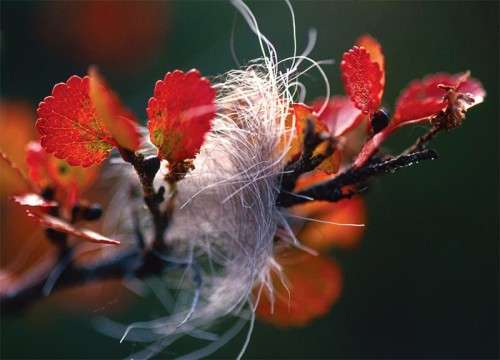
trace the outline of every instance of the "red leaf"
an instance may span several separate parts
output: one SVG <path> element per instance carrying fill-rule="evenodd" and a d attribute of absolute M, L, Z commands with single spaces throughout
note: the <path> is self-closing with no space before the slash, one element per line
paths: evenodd
<path fill-rule="evenodd" d="M 374 38 L 370 35 L 366 34 L 358 38 L 356 42 L 356 46 L 363 47 L 368 52 L 372 61 L 378 64 L 382 72 L 382 76 L 381 83 L 383 88 L 385 85 L 385 58 L 382 51 L 382 48 L 379 42 Z"/>
<path fill-rule="evenodd" d="M 395 112 L 395 121 L 400 124 L 417 122 L 426 120 L 444 110 L 448 106 L 445 96 L 447 91 L 437 85 L 443 85 L 452 87 L 456 87 L 457 92 L 463 93 L 470 96 L 474 101 L 470 104 L 465 104 L 465 110 L 482 102 L 485 96 L 485 92 L 480 82 L 473 78 L 469 78 L 466 74 L 454 74 L 438 73 L 426 77 L 420 80 L 415 80 L 409 84 L 407 88 L 403 90 L 396 103 Z"/>
<path fill-rule="evenodd" d="M 33 186 L 23 173 L 7 156 L 7 155 L 0 151 L 0 171 L 2 177 L 7 177 L 11 178 L 16 185 L 15 190 L 21 192 L 34 190 Z"/>
<path fill-rule="evenodd" d="M 76 228 L 72 225 L 61 219 L 45 214 L 41 214 L 28 210 L 26 212 L 28 216 L 34 218 L 41 224 L 46 227 L 71 235 L 81 238 L 83 240 L 96 243 L 118 245 L 121 243 L 116 240 L 111 239 L 88 229 L 82 229 Z"/>
<path fill-rule="evenodd" d="M 29 191 L 29 186 L 26 186 L 26 179 L 22 178 L 28 173 L 25 164 L 24 151 L 25 145 L 34 137 L 36 132 L 33 125 L 34 117 L 34 113 L 31 105 L 22 101 L 16 101 L 0 99 L 0 150 L 10 160 L 7 162 L 0 158 L 0 195 L 13 194 L 17 194 Z M 10 163 L 15 164 L 16 170 L 12 169 Z"/>
<path fill-rule="evenodd" d="M 272 304 L 269 294 L 264 290 L 256 310 L 259 319 L 280 327 L 295 326 L 305 326 L 313 320 L 327 314 L 342 292 L 342 273 L 337 264 L 326 256 L 313 256 L 298 250 L 291 250 L 284 256 L 280 257 L 278 261 L 282 267 L 287 285 L 287 289 L 277 277 L 273 275 L 274 297 L 274 304 Z"/>
<path fill-rule="evenodd" d="M 107 157 L 112 147 L 116 145 L 110 132 L 106 129 L 102 120 L 97 114 L 89 95 L 89 76 L 82 78 L 75 76 L 71 76 L 66 83 L 60 83 L 54 86 L 51 96 L 46 97 L 39 105 L 37 111 L 38 117 L 36 127 L 40 134 L 42 147 L 48 152 L 61 159 L 65 159 L 70 165 L 80 165 L 85 167 L 99 163 Z"/>
<path fill-rule="evenodd" d="M 317 120 L 317 116 L 314 112 L 313 108 L 309 106 L 302 103 L 293 103 L 290 109 L 290 116 L 285 120 L 291 124 L 295 119 L 296 136 L 301 138 L 300 144 L 303 142 L 302 136 L 303 138 L 305 128 L 307 127 L 307 121 L 312 120 L 316 126 Z M 319 124 L 319 128 L 316 128 L 315 131 L 325 131 L 326 129 L 323 124 Z"/>
<path fill-rule="evenodd" d="M 56 201 L 47 201 L 41 196 L 35 193 L 27 193 L 22 195 L 17 196 L 13 196 L 11 199 L 17 203 L 22 206 L 45 208 L 54 207 L 58 205 Z"/>
<path fill-rule="evenodd" d="M 479 104 L 483 102 L 486 96 L 486 92 L 483 87 L 480 81 L 474 78 L 466 76 L 468 77 L 465 80 L 461 81 L 457 87 L 457 92 L 467 95 L 472 99 L 472 103 L 465 103 L 465 111 L 471 107 Z"/>
<path fill-rule="evenodd" d="M 89 187 L 95 180 L 98 174 L 99 167 L 94 167 L 84 168 L 70 165 L 64 160 L 59 159 L 53 156 L 49 155 L 47 159 L 46 168 L 49 176 L 55 184 L 57 186 L 67 191 L 72 188 L 76 188 L 81 191 Z"/>
<path fill-rule="evenodd" d="M 288 132 L 286 134 L 294 134 L 292 139 L 285 137 L 282 142 L 281 147 L 289 146 L 285 160 L 286 163 L 297 160 L 302 151 L 305 122 L 309 119 L 314 120 L 315 116 L 311 107 L 301 103 L 293 103 L 289 110 L 289 113 L 285 121 Z M 291 131 L 293 126 L 295 126 L 295 132 Z"/>
<path fill-rule="evenodd" d="M 328 130 L 324 124 L 318 118 L 311 107 L 301 103 L 294 103 L 290 110 L 290 115 L 287 117 L 286 122 L 289 127 L 295 122 L 295 130 L 294 137 L 290 143 L 290 146 L 285 161 L 288 162 L 296 160 L 303 150 L 304 134 L 307 125 L 307 121 L 313 121 L 315 128 L 314 127 L 315 133 L 328 132 Z M 332 155 L 327 157 L 323 162 L 316 167 L 316 170 L 331 174 L 336 173 L 340 167 L 341 159 L 341 155 L 339 151 L 335 151 Z M 325 141 L 318 145 L 313 153 L 314 156 L 324 154 L 328 149 L 328 143 Z"/>
<path fill-rule="evenodd" d="M 325 125 L 332 136 L 337 137 L 341 136 L 353 129 L 357 127 L 364 118 L 364 116 L 359 109 L 357 109 L 349 98 L 341 96 L 334 96 L 329 99 L 328 104 L 322 113 L 318 115 L 320 121 Z M 318 99 L 312 103 L 313 110 L 317 112 L 321 109 L 324 99 Z"/>
<path fill-rule="evenodd" d="M 45 187 L 51 182 L 47 173 L 47 157 L 48 155 L 43 149 L 38 141 L 32 141 L 27 144 L 26 149 L 26 162 L 28 170 L 28 175 L 31 181 L 36 184 L 41 188 Z"/>
<path fill-rule="evenodd" d="M 122 147 L 135 152 L 140 146 L 140 135 L 133 114 L 124 107 L 117 96 L 107 85 L 94 67 L 89 70 L 90 82 L 90 87 L 89 89 L 90 97 L 95 108 L 97 116 L 101 119 L 106 128 L 112 135 L 115 141 Z"/>
<path fill-rule="evenodd" d="M 37 184 L 42 188 L 48 185 L 54 185 L 68 192 L 73 191 L 76 189 L 80 191 L 85 189 L 92 184 L 97 176 L 98 171 L 98 167 L 92 167 L 86 168 L 71 166 L 64 160 L 59 159 L 45 152 L 38 142 L 33 141 L 28 144 L 26 154 L 26 160 L 28 167 L 28 175 L 33 182 Z"/>
<path fill-rule="evenodd" d="M 361 238 L 364 232 L 364 227 L 359 225 L 365 224 L 366 213 L 364 203 L 362 197 L 356 197 L 349 199 L 345 199 L 335 203 L 320 201 L 313 201 L 292 207 L 292 213 L 315 220 L 306 223 L 298 233 L 297 237 L 301 243 L 308 247 L 321 251 L 327 250 L 333 246 L 348 248 L 358 245 Z"/>
<path fill-rule="evenodd" d="M 148 126 L 152 143 L 157 146 L 160 158 L 168 160 L 171 166 L 184 160 L 194 158 L 204 141 L 206 133 L 210 130 L 212 121 L 215 115 L 215 91 L 208 80 L 200 75 L 197 70 L 191 70 L 186 73 L 176 70 L 166 74 L 164 80 L 157 81 L 154 91 L 154 96 L 149 100 L 147 110 L 148 120 Z"/>
<path fill-rule="evenodd" d="M 351 49 L 343 54 L 341 65 L 342 78 L 346 92 L 357 107 L 365 114 L 373 113 L 379 108 L 383 92 L 383 72 L 379 65 L 371 59 L 369 53 L 362 47 L 355 46 Z"/>
<path fill-rule="evenodd" d="M 302 217 L 312 219 L 300 229 L 297 236 L 301 243 L 316 250 L 322 251 L 334 246 L 338 246 L 347 248 L 352 247 L 358 244 L 364 232 L 364 226 L 349 226 L 340 224 L 364 224 L 366 220 L 366 211 L 364 202 L 361 197 L 357 196 L 350 199 L 346 199 L 333 203 L 325 201 L 312 201 L 297 205 L 291 208 L 292 213 Z M 316 172 L 301 175 L 296 183 L 295 192 L 301 191 L 310 187 L 332 179 L 334 177 Z"/>
<path fill-rule="evenodd" d="M 380 132 L 376 134 L 370 139 L 365 143 L 360 152 L 356 158 L 354 162 L 354 167 L 360 167 L 365 164 L 378 149 L 383 142 L 389 137 L 396 128 L 395 126 L 390 125 L 384 129 Z"/>
<path fill-rule="evenodd" d="M 318 184 L 322 182 L 327 181 L 333 178 L 331 175 L 320 172 L 311 172 L 302 175 L 298 178 L 294 189 L 295 192 L 299 192 L 307 188 Z M 317 203 L 317 201 L 312 202 L 307 202 L 307 204 Z"/>
<path fill-rule="evenodd" d="M 443 73 L 428 76 L 421 80 L 414 80 L 402 93 L 397 102 L 394 118 L 389 126 L 369 140 L 363 147 L 355 161 L 354 165 L 359 167 L 366 163 L 382 144 L 397 128 L 414 123 L 431 120 L 442 111 L 460 111 L 460 121 L 462 120 L 467 109 L 480 103 L 484 100 L 486 93 L 481 84 L 478 80 L 469 77 L 469 73 L 456 74 L 452 75 Z M 449 104 L 446 87 L 454 89 L 455 96 L 451 97 L 453 104 Z"/>

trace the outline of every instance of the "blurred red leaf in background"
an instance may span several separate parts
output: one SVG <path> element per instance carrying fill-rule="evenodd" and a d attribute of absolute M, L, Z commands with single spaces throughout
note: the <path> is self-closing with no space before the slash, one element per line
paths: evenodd
<path fill-rule="evenodd" d="M 305 326 L 315 319 L 327 314 L 340 295 L 342 287 L 342 274 L 340 269 L 334 261 L 325 256 L 314 256 L 299 250 L 292 249 L 278 257 L 278 262 L 282 267 L 285 285 L 276 275 L 271 276 L 274 289 L 273 298 L 269 294 L 267 289 L 263 288 L 260 300 L 256 309 L 256 313 L 259 319 L 280 327 L 299 326 Z"/>
<path fill-rule="evenodd" d="M 63 160 L 57 159 L 43 151 L 38 142 L 34 141 L 35 137 L 34 123 L 35 117 L 32 107 L 26 103 L 4 100 L 0 101 L 0 147 L 21 170 L 28 175 L 31 181 L 42 187 L 54 182 L 61 186 L 76 184 L 82 192 L 87 190 L 86 195 L 96 200 L 106 201 L 105 192 L 97 192 L 89 187 L 96 178 L 98 169 L 94 167 L 90 168 L 71 167 Z M 2 217 L 0 224 L 0 291 L 5 291 L 19 280 L 25 272 L 42 265 L 54 256 L 55 249 L 45 236 L 43 227 L 34 221 L 26 221 L 25 208 L 8 199 L 12 195 L 27 191 L 27 185 L 19 187 L 19 175 L 12 179 L 6 176 L 10 167 L 0 161 L 0 210 Z M 100 311 L 121 309 L 131 299 L 125 296 L 127 292 L 119 281 L 107 281 L 99 284 L 86 285 L 82 288 L 68 289 L 56 294 L 46 304 L 57 304 L 58 309 L 77 311 L 85 310 L 94 312 L 97 306 Z M 99 248 L 76 260 L 80 263 L 91 261 L 103 256 L 103 249 Z M 28 156 L 31 152 L 32 159 Z M 61 163 L 66 164 L 62 168 Z M 81 296 L 83 290 L 85 296 Z"/>
<path fill-rule="evenodd" d="M 43 10 L 38 13 L 35 32 L 46 45 L 73 60 L 86 65 L 93 63 L 123 72 L 137 69 L 146 65 L 153 60 L 153 56 L 164 47 L 170 24 L 169 20 L 170 4 L 166 1 L 83 1 L 65 2 L 56 1 L 43 3 Z"/>

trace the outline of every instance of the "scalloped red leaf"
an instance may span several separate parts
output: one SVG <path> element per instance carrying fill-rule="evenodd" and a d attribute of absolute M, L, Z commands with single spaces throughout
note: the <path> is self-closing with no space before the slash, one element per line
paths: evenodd
<path fill-rule="evenodd" d="M 75 236 L 83 240 L 96 243 L 104 244 L 119 245 L 120 243 L 119 241 L 111 239 L 105 236 L 88 229 L 77 228 L 65 221 L 55 217 L 45 214 L 41 214 L 30 210 L 26 210 L 26 214 L 30 217 L 38 221 L 42 225 L 60 232 Z"/>
<path fill-rule="evenodd" d="M 45 208 L 54 207 L 58 205 L 56 201 L 48 201 L 38 194 L 34 193 L 26 193 L 26 194 L 10 197 L 13 201 L 22 206 L 32 207 L 37 208 Z"/>
<path fill-rule="evenodd" d="M 66 83 L 60 83 L 55 85 L 52 91 L 52 95 L 45 98 L 39 105 L 37 112 L 38 116 L 36 127 L 40 134 L 41 145 L 47 152 L 52 153 L 57 157 L 65 160 L 71 165 L 79 165 L 85 167 L 102 162 L 108 155 L 112 148 L 116 143 L 111 134 L 105 127 L 104 122 L 97 115 L 89 94 L 89 85 L 90 79 L 87 75 L 83 78 L 76 76 L 71 76 Z"/>
<path fill-rule="evenodd" d="M 365 117 L 359 109 L 354 106 L 352 101 L 348 98 L 343 96 L 334 96 L 329 99 L 328 104 L 321 114 L 318 114 L 319 119 L 327 128 L 330 134 L 335 137 L 341 136 L 353 129 L 356 128 Z M 324 100 L 320 98 L 316 100 L 311 104 L 315 112 L 319 112 L 323 104 Z"/>
<path fill-rule="evenodd" d="M 212 121 L 215 115 L 216 108 L 215 103 L 215 90 L 207 79 L 201 76 L 199 72 L 193 69 L 185 73 L 179 70 L 167 73 L 164 78 L 156 83 L 153 97 L 149 100 L 147 109 L 149 134 L 151 141 L 158 149 L 159 158 L 168 160 L 170 167 L 187 159 L 192 159 L 199 151 L 204 141 L 206 133 L 210 130 Z"/>
<path fill-rule="evenodd" d="M 396 103 L 394 119 L 399 124 L 407 124 L 427 120 L 431 117 L 446 109 L 448 104 L 445 96 L 447 91 L 437 85 L 443 85 L 452 87 L 456 87 L 457 92 L 463 93 L 470 96 L 474 101 L 469 104 L 464 102 L 465 110 L 482 102 L 485 96 L 485 92 L 481 84 L 478 80 L 469 77 L 467 73 L 463 74 L 455 74 L 437 73 L 426 77 L 422 79 L 412 81 L 401 93 Z"/>
<path fill-rule="evenodd" d="M 367 50 L 361 47 L 355 46 L 344 54 L 340 65 L 345 91 L 354 103 L 356 107 L 366 114 L 374 113 L 379 108 L 384 90 L 383 83 L 383 73 L 378 63 L 374 62 L 371 58 Z"/>
<path fill-rule="evenodd" d="M 89 71 L 90 82 L 89 89 L 90 98 L 95 108 L 97 116 L 101 119 L 105 127 L 111 134 L 116 142 L 122 147 L 132 151 L 136 151 L 140 147 L 141 139 L 136 120 L 133 114 L 125 108 L 116 94 L 112 91 L 104 80 L 99 74 L 95 68 L 91 68 Z"/>
<path fill-rule="evenodd" d="M 383 53 L 381 44 L 373 37 L 369 34 L 365 34 L 358 38 L 356 42 L 356 46 L 363 47 L 368 52 L 372 61 L 378 64 L 382 72 L 382 76 L 381 83 L 383 88 L 385 85 L 385 58 Z"/>

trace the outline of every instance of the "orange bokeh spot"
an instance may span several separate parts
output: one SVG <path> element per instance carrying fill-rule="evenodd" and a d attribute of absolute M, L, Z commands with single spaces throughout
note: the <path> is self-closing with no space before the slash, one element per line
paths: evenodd
<path fill-rule="evenodd" d="M 353 226 L 359 224 L 365 224 L 366 216 L 365 204 L 362 198 L 358 197 L 353 197 L 355 198 L 342 200 L 336 203 L 322 202 L 317 202 L 308 208 L 306 212 L 306 216 L 317 220 L 332 223 L 326 223 L 314 221 L 307 222 L 299 232 L 297 236 L 301 243 L 309 247 L 319 250 L 325 250 L 333 246 L 348 248 L 358 245 L 361 238 L 364 232 L 364 227 Z M 299 210 L 295 209 L 293 210 L 303 213 Z M 294 208 L 301 207 L 299 205 Z"/>
<path fill-rule="evenodd" d="M 301 225 L 297 232 L 297 236 L 301 243 L 316 250 L 325 250 L 333 246 L 348 248 L 358 245 L 361 238 L 364 232 L 364 227 L 358 226 L 349 226 L 353 224 L 365 224 L 366 220 L 366 210 L 364 201 L 361 197 L 357 196 L 350 199 L 345 199 L 334 203 L 325 201 L 312 201 L 297 205 L 291 209 L 292 213 L 301 217 L 313 219 Z M 296 185 L 295 191 L 299 191 L 318 183 L 328 180 L 333 177 L 320 172 L 317 172 L 300 178 Z"/>
<path fill-rule="evenodd" d="M 297 192 L 305 189 L 306 188 L 318 183 L 322 182 L 334 177 L 330 175 L 320 171 L 314 171 L 312 172 L 304 175 L 300 177 L 299 178 L 296 183 L 295 190 Z M 314 202 L 310 202 L 308 203 L 304 203 L 307 204 L 311 204 Z"/>
<path fill-rule="evenodd" d="M 35 135 L 34 126 L 34 113 L 29 105 L 23 102 L 6 101 L 4 100 L 0 102 L 0 125 L 1 129 L 0 136 L 0 149 L 20 170 L 26 174 L 25 156 L 24 147 Z M 0 177 L 0 194 L 11 194 L 25 189 L 19 181 L 19 176 L 3 168 L 6 164 L 2 164 L 0 168 L 2 173 Z"/>
<path fill-rule="evenodd" d="M 299 326 L 305 326 L 313 320 L 328 313 L 341 294 L 342 284 L 342 273 L 336 263 L 327 257 L 321 256 L 314 256 L 298 250 L 290 250 L 278 260 L 283 268 L 283 272 L 288 290 L 277 277 L 273 275 L 274 299 L 273 305 L 267 290 L 263 290 L 256 311 L 258 318 L 264 321 L 280 327 Z"/>
<path fill-rule="evenodd" d="M 43 237 L 43 231 L 35 224 L 27 220 L 24 209 L 6 197 L 27 190 L 25 187 L 19 188 L 20 182 L 19 176 L 15 176 L 15 172 L 8 171 L 3 166 L 10 166 L 5 163 L 0 167 L 1 172 L 0 181 L 0 212 L 1 216 L 0 227 L 0 264 L 3 270 L 0 275 L 0 289 L 4 289 L 24 270 L 38 261 L 49 252 L 51 246 Z M 13 164 L 26 174 L 27 170 L 25 159 L 25 146 L 35 136 L 34 125 L 35 114 L 29 104 L 23 102 L 2 100 L 0 104 L 0 150 L 5 153 Z"/>

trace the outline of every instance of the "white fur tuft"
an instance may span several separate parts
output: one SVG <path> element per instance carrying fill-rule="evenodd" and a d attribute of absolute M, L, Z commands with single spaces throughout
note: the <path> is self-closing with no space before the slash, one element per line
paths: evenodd
<path fill-rule="evenodd" d="M 206 327 L 225 315 L 235 315 L 252 320 L 248 337 L 241 354 L 247 345 L 253 324 L 255 305 L 251 301 L 253 288 L 258 283 L 272 291 L 270 271 L 280 272 L 280 267 L 273 258 L 274 238 L 278 235 L 295 245 L 300 246 L 276 204 L 285 157 L 295 130 L 294 124 L 284 124 L 294 101 L 303 100 L 305 88 L 298 79 L 305 72 L 316 66 L 325 80 L 328 98 L 329 93 L 328 82 L 318 63 L 307 57 L 316 39 L 316 32 L 310 31 L 310 42 L 302 55 L 296 55 L 295 22 L 291 5 L 286 1 L 292 14 L 294 34 L 294 55 L 280 61 L 272 44 L 260 31 L 255 17 L 242 1 L 236 0 L 232 2 L 240 12 L 259 41 L 262 57 L 252 61 L 245 68 L 230 71 L 214 80 L 217 93 L 217 114 L 206 140 L 194 162 L 195 168 L 179 183 L 174 215 L 165 239 L 173 253 L 165 260 L 188 264 L 187 271 L 193 278 L 192 284 L 195 289 L 192 300 L 174 309 L 171 315 L 156 320 L 133 324 L 125 329 L 107 324 L 104 331 L 129 339 L 138 339 L 141 331 L 150 333 L 145 338 L 155 343 L 137 356 L 145 358 L 152 356 L 174 341 L 183 333 L 191 334 L 197 329 Z M 193 353 L 190 358 L 197 358 L 196 354 L 208 355 L 214 344 L 227 342 L 226 334 L 205 349 Z M 311 66 L 299 72 L 298 67 L 305 59 Z"/>

